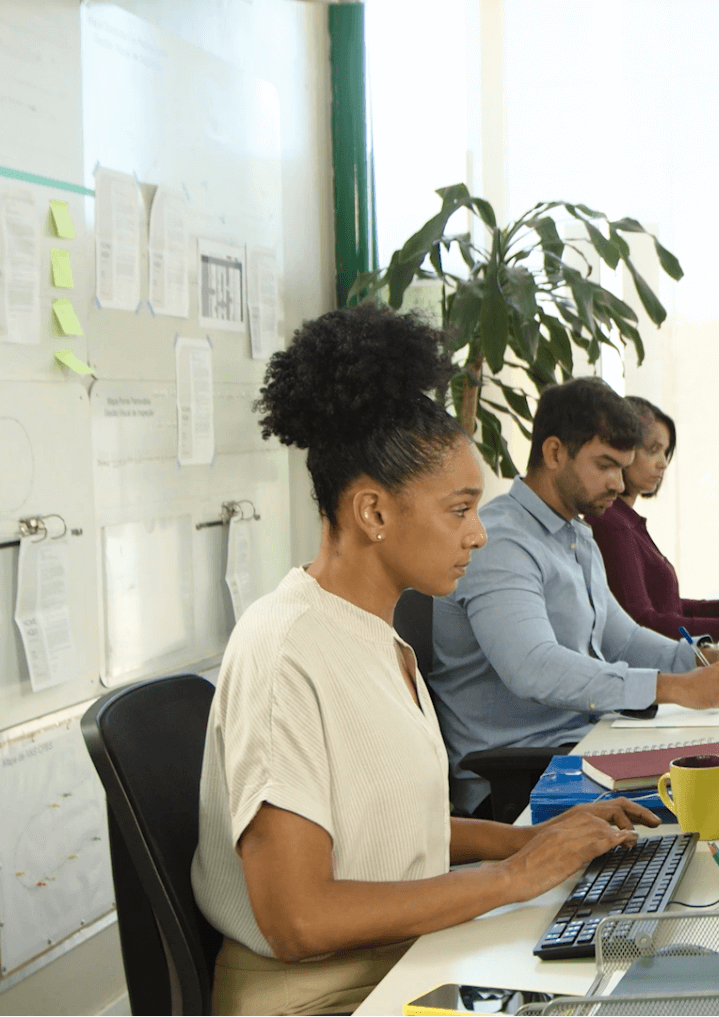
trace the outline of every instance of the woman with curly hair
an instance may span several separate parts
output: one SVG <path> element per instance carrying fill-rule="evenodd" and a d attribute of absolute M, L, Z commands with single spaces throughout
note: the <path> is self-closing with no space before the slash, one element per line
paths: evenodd
<path fill-rule="evenodd" d="M 719 640 L 719 600 L 688 600 L 680 596 L 678 580 L 672 564 L 659 550 L 648 533 L 645 518 L 635 510 L 637 497 L 650 498 L 657 494 L 676 447 L 676 428 L 671 417 L 643 397 L 627 396 L 627 400 L 641 419 L 644 429 L 643 442 L 636 450 L 634 461 L 623 472 L 625 490 L 601 517 L 586 516 L 603 556 L 610 589 L 623 608 L 637 623 L 674 639 L 678 638 L 679 627 L 684 626 L 692 636 L 706 636 L 708 642 Z"/>
<path fill-rule="evenodd" d="M 216 1014 L 289 1014 L 353 1011 L 420 934 L 460 923 L 509 902 L 526 900 L 554 886 L 596 855 L 634 836 L 631 819 L 657 825 L 651 813 L 624 800 L 579 807 L 538 827 L 526 828 L 450 816 L 447 758 L 429 695 L 413 653 L 392 628 L 394 606 L 404 588 L 438 596 L 449 593 L 486 537 L 476 511 L 483 487 L 476 448 L 455 419 L 424 393 L 437 386 L 442 372 L 438 333 L 414 317 L 363 305 L 325 315 L 299 329 L 287 350 L 272 356 L 259 402 L 263 435 L 305 449 L 323 526 L 320 551 L 311 565 L 292 569 L 275 591 L 253 603 L 237 622 L 226 652 L 209 721 L 200 796 L 200 839 L 193 865 L 193 885 L 201 910 L 225 938 L 216 966 L 213 1004 Z M 450 863 L 495 859 L 497 865 L 449 871 Z"/>

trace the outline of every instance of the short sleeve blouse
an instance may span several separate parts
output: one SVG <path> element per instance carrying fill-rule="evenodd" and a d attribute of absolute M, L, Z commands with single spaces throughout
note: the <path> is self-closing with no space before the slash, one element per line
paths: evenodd
<path fill-rule="evenodd" d="M 264 801 L 292 812 L 323 826 L 333 840 L 333 873 L 338 880 L 395 881 L 426 878 L 448 872 L 450 835 L 447 756 L 427 689 L 418 672 L 417 687 L 421 710 L 413 702 L 400 669 L 394 642 L 402 642 L 390 626 L 371 614 L 323 590 L 303 569 L 293 569 L 274 592 L 254 603 L 241 617 L 228 644 L 208 725 L 200 793 L 200 837 L 192 868 L 193 887 L 201 910 L 217 929 L 261 955 L 274 955 L 254 920 L 235 844 Z"/>

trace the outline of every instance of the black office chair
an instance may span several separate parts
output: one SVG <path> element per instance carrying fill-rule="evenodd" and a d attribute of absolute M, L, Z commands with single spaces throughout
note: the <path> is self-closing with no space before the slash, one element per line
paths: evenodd
<path fill-rule="evenodd" d="M 86 744 L 106 792 L 112 866 L 124 967 L 132 1010 L 134 1015 L 209 1014 L 214 965 L 222 938 L 198 910 L 190 884 L 190 865 L 198 840 L 198 806 L 200 777 L 207 719 L 215 687 L 198 675 L 180 675 L 138 683 L 104 695 L 87 710 L 80 723 Z"/>
<path fill-rule="evenodd" d="M 553 755 L 569 753 L 570 746 L 542 748 L 503 748 L 471 751 L 462 760 L 460 765 L 486 779 L 490 783 L 493 819 L 504 822 L 512 823 L 528 804 L 531 791 L 548 765 Z M 404 590 L 396 606 L 394 617 L 394 626 L 399 635 L 414 648 L 421 674 L 426 678 L 433 665 L 432 625 L 433 615 L 433 598 L 413 590 Z"/>
<path fill-rule="evenodd" d="M 127 987 L 134 1017 L 200 1017 L 211 1012 L 215 963 L 223 938 L 197 907 L 190 882 L 190 866 L 197 842 L 199 786 L 207 718 L 215 693 L 215 685 L 196 674 L 179 674 L 166 678 L 155 678 L 109 693 L 86 710 L 80 722 L 85 743 L 103 783 L 108 801 L 108 820 L 115 898 Z M 347 1012 L 326 1017 L 352 1017 Z"/>

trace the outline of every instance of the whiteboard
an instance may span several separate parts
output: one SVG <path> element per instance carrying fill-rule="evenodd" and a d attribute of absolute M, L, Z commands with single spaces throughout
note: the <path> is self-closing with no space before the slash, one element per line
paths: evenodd
<path fill-rule="evenodd" d="M 0 794 L 3 820 L 0 826 L 0 909 L 3 919 L 0 929 L 0 965 L 4 977 L 32 958 L 50 949 L 77 929 L 108 913 L 114 906 L 104 792 L 89 759 L 78 721 L 88 703 L 4 732 L 0 736 Z"/>
<path fill-rule="evenodd" d="M 19 189 L 34 200 L 40 239 L 39 329 L 31 345 L 0 342 L 0 543 L 17 539 L 19 518 L 59 513 L 70 531 L 69 603 L 79 667 L 72 681 L 33 694 L 13 616 L 17 587 L 18 546 L 0 547 L 0 726 L 0 757 L 10 761 L 15 744 L 28 743 L 22 762 L 8 763 L 0 789 L 6 835 L 0 834 L 0 906 L 3 910 L 0 983 L 33 956 L 52 957 L 52 944 L 93 922 L 111 906 L 108 862 L 83 832 L 97 821 L 91 803 L 94 771 L 72 725 L 43 734 L 55 711 L 88 701 L 108 687 L 172 671 L 203 670 L 220 660 L 235 620 L 225 580 L 227 526 L 205 525 L 219 520 L 223 502 L 250 500 L 256 517 L 247 522 L 258 596 L 276 586 L 290 566 L 289 471 L 287 450 L 275 441 L 263 442 L 253 407 L 267 364 L 251 358 L 250 333 L 203 326 L 198 319 L 198 252 L 200 243 L 240 250 L 245 260 L 256 247 L 272 253 L 279 273 L 279 341 L 284 335 L 280 112 L 272 86 L 102 0 L 0 0 L 0 100 L 4 130 L 0 134 L 0 194 Z M 137 183 L 141 301 L 133 311 L 101 309 L 95 298 L 95 173 L 98 166 L 130 175 Z M 211 340 L 216 454 L 210 465 L 177 466 L 176 337 Z M 155 314 L 149 302 L 148 230 L 150 209 L 159 185 L 182 197 L 187 215 L 188 317 Z M 75 285 L 71 292 L 52 287 L 49 252 L 56 247 L 68 249 Z M 54 298 L 70 296 L 84 334 L 63 337 L 51 310 Z M 66 831 L 55 827 L 54 785 L 84 804 Z M 49 210 L 52 198 L 65 199 L 76 230 L 74 240 L 55 237 Z M 94 372 L 83 378 L 54 362 L 57 349 L 69 349 Z M 45 846 L 67 847 L 66 859 L 33 856 L 29 846 L 39 832 Z M 26 845 L 27 864 L 14 866 L 18 843 Z M 37 911 L 28 894 L 34 895 L 57 903 Z M 32 886 L 21 885 L 18 871 L 38 875 Z M 83 890 L 75 894 L 70 874 L 80 873 Z"/>

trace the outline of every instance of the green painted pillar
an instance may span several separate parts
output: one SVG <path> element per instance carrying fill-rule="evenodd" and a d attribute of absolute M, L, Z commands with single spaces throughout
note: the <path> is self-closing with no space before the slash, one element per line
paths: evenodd
<path fill-rule="evenodd" d="M 335 221 L 336 287 L 338 308 L 345 305 L 348 292 L 358 273 L 370 271 L 376 267 L 376 231 L 374 223 L 373 176 L 368 160 L 364 26 L 364 8 L 362 2 L 331 4 L 328 8 L 329 29 L 331 42 L 332 122 Z"/>

